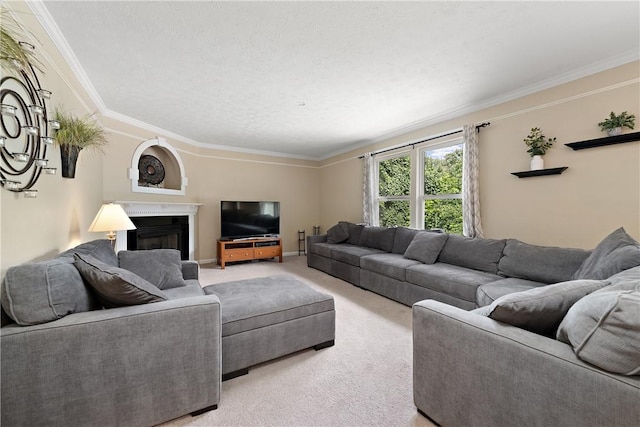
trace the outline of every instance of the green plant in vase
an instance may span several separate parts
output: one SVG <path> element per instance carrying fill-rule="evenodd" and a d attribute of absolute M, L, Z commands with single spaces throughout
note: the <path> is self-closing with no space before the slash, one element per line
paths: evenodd
<path fill-rule="evenodd" d="M 612 110 L 608 118 L 598 124 L 602 131 L 606 131 L 609 136 L 614 136 L 622 134 L 622 130 L 625 126 L 630 129 L 634 129 L 635 123 L 635 116 L 632 114 L 628 114 L 627 111 L 623 111 L 620 115 L 616 115 Z"/>
<path fill-rule="evenodd" d="M 542 158 L 546 151 L 551 148 L 556 141 L 556 138 L 548 138 L 543 134 L 541 128 L 535 127 L 531 129 L 530 134 L 523 140 L 528 147 L 527 152 L 532 157 L 531 164 L 531 170 L 544 169 L 544 162 Z"/>
<path fill-rule="evenodd" d="M 55 119 L 59 121 L 60 125 L 60 129 L 56 132 L 55 141 L 60 147 L 62 166 L 62 176 L 68 178 L 74 178 L 77 158 L 81 150 L 85 149 L 93 149 L 104 153 L 104 148 L 108 143 L 104 129 L 92 118 L 94 114 L 90 114 L 80 117 L 75 116 L 59 108 L 55 108 Z"/>

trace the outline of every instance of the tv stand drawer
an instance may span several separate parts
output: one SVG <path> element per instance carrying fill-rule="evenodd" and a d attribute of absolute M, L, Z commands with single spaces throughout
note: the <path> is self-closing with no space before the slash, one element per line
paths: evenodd
<path fill-rule="evenodd" d="M 257 247 L 255 250 L 255 257 L 256 259 L 261 258 L 270 258 L 275 257 L 280 255 L 281 246 L 265 246 L 263 247 Z"/>
<path fill-rule="evenodd" d="M 242 248 L 240 249 L 228 249 L 224 251 L 222 257 L 225 262 L 235 261 L 250 260 L 254 258 L 254 248 Z"/>

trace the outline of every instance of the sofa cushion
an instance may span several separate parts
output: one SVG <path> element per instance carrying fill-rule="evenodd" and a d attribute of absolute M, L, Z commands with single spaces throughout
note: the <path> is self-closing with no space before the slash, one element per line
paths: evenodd
<path fill-rule="evenodd" d="M 411 242 L 404 254 L 404 257 L 410 259 L 419 261 L 425 264 L 433 264 L 437 259 L 448 238 L 448 234 L 423 231 L 417 234 Z"/>
<path fill-rule="evenodd" d="M 419 264 L 419 262 L 414 260 L 404 258 L 401 254 L 392 254 L 382 253 L 378 254 L 363 256 L 360 260 L 360 267 L 364 270 L 370 271 L 392 278 L 402 281 L 406 281 L 406 268 L 415 265 Z"/>
<path fill-rule="evenodd" d="M 476 293 L 477 289 L 480 285 L 501 279 L 502 277 L 488 273 L 444 263 L 438 262 L 434 264 L 418 264 L 407 268 L 406 275 L 407 282 L 429 289 L 452 296 L 452 297 L 471 302 L 475 304 L 476 300 Z"/>
<path fill-rule="evenodd" d="M 330 245 L 330 256 L 333 260 L 338 261 L 358 267 L 360 267 L 360 260 L 363 256 L 384 253 L 384 252 L 378 249 L 364 247 L 346 244 L 338 244 L 334 245 Z"/>
<path fill-rule="evenodd" d="M 345 242 L 349 237 L 348 228 L 347 223 L 341 222 L 331 227 L 327 232 L 327 238 L 326 242 L 332 244 Z"/>
<path fill-rule="evenodd" d="M 640 265 L 623 271 L 605 279 L 612 283 L 606 290 L 610 291 L 613 290 L 634 290 L 640 281 Z"/>
<path fill-rule="evenodd" d="M 502 296 L 531 289 L 545 284 L 542 283 L 518 278 L 504 278 L 499 280 L 482 285 L 477 289 L 476 300 L 478 306 L 480 307 L 489 305 Z"/>
<path fill-rule="evenodd" d="M 185 286 L 166 289 L 162 291 L 166 297 L 170 300 L 180 299 L 183 298 L 196 297 L 204 295 L 204 292 L 198 280 L 192 279 L 186 279 L 185 282 Z"/>
<path fill-rule="evenodd" d="M 356 245 L 360 245 L 361 234 L 364 227 L 363 225 L 351 223 L 352 222 L 344 222 L 347 224 L 347 228 L 349 235 L 349 237 L 345 243 Z"/>
<path fill-rule="evenodd" d="M 397 254 L 404 254 L 413 239 L 421 230 L 414 229 L 403 227 L 397 227 L 396 230 L 393 247 L 391 252 Z"/>
<path fill-rule="evenodd" d="M 377 249 L 379 249 L 385 252 L 391 252 L 393 246 L 396 229 L 388 227 L 379 227 L 367 226 L 362 229 L 360 240 L 360 246 Z"/>
<path fill-rule="evenodd" d="M 111 266 L 118 267 L 118 260 L 114 249 L 109 240 L 105 239 L 99 239 L 89 242 L 83 243 L 64 252 L 63 252 L 57 256 L 68 258 L 72 264 L 74 259 L 74 254 L 85 254 L 90 255 L 99 260 Z"/>
<path fill-rule="evenodd" d="M 557 335 L 557 339 L 571 345 L 577 357 L 586 362 L 608 371 L 624 375 L 640 375 L 640 281 L 633 290 L 621 291 L 604 288 L 585 297 L 576 303 L 569 311 L 561 323 Z"/>
<path fill-rule="evenodd" d="M 496 274 L 498 270 L 498 263 L 501 257 L 506 241 L 500 240 L 477 238 L 473 238 L 452 234 L 450 234 L 439 255 L 438 261 L 450 264 L 490 273 Z"/>
<path fill-rule="evenodd" d="M 138 250 L 134 251 L 122 250 L 118 254 L 119 267 L 131 271 L 162 290 L 178 287 L 182 287 L 186 285 L 182 273 L 181 256 L 180 251 L 173 249 L 154 249 L 152 250 Z"/>
<path fill-rule="evenodd" d="M 4 311 L 19 325 L 25 326 L 49 322 L 63 317 L 69 314 L 88 311 L 99 308 L 95 297 L 85 284 L 80 274 L 69 257 L 65 257 L 34 263 L 29 263 L 11 267 L 7 271 L 3 280 L 1 300 Z"/>
<path fill-rule="evenodd" d="M 316 254 L 328 258 L 332 258 L 331 249 L 338 247 L 347 246 L 347 244 L 340 244 L 318 243 L 314 243 L 308 246 L 308 252 L 312 254 Z"/>
<path fill-rule="evenodd" d="M 488 308 L 488 317 L 536 333 L 549 336 L 554 335 L 560 323 L 573 304 L 583 297 L 608 285 L 609 281 L 591 280 L 580 280 L 563 282 L 551 285 L 538 287 L 524 291 L 503 296 L 494 301 Z"/>
<path fill-rule="evenodd" d="M 111 266 L 89 255 L 83 254 L 74 254 L 75 265 L 82 276 L 92 287 L 105 307 L 114 307 L 134 305 L 163 301 L 168 299 L 162 291 L 152 284 L 128 270 Z"/>
<path fill-rule="evenodd" d="M 599 243 L 590 255 L 573 275 L 573 279 L 580 279 L 584 278 L 593 279 L 605 279 L 615 274 L 630 268 L 640 265 L 640 244 L 625 232 L 622 227 L 613 232 Z"/>
<path fill-rule="evenodd" d="M 508 239 L 504 248 L 503 255 L 498 264 L 498 274 L 504 276 L 525 279 L 540 282 L 547 284 L 567 281 L 571 280 L 573 275 L 583 262 L 589 255 L 589 250 L 541 246 L 528 244 L 515 239 Z"/>

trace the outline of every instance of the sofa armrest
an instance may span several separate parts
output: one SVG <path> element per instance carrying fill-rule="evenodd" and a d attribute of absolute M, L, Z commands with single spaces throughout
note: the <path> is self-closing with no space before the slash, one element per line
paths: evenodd
<path fill-rule="evenodd" d="M 315 243 L 326 243 L 327 239 L 327 235 L 325 234 L 321 234 L 323 235 L 315 235 L 307 236 L 307 247 L 312 244 Z"/>
<path fill-rule="evenodd" d="M 98 425 L 102 424 L 153 425 L 217 404 L 220 397 L 221 367 L 221 320 L 219 299 L 213 295 L 73 314 L 52 322 L 26 327 L 11 325 L 0 329 L 2 354 L 1 367 L 1 425 Z"/>
<path fill-rule="evenodd" d="M 197 280 L 199 279 L 199 266 L 198 262 L 189 260 L 181 260 L 182 266 L 182 270 L 183 278 L 186 280 L 194 279 Z"/>
<path fill-rule="evenodd" d="M 413 307 L 413 372 L 414 402 L 421 411 L 438 423 L 445 425 L 497 426 L 502 425 L 614 425 L 619 426 L 636 425 L 640 419 L 640 377 L 627 377 L 609 373 L 580 361 L 569 345 L 451 306 L 431 300 L 417 302 Z"/>

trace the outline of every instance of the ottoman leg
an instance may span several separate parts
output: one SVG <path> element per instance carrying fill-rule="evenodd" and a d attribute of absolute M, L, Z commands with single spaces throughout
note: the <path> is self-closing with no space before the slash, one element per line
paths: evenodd
<path fill-rule="evenodd" d="M 246 368 L 245 369 L 241 369 L 236 371 L 230 372 L 222 375 L 222 380 L 223 382 L 240 376 L 247 375 L 250 369 Z"/>
<path fill-rule="evenodd" d="M 335 342 L 335 340 L 331 340 L 323 343 L 318 344 L 313 347 L 316 351 L 329 347 L 334 346 Z"/>

